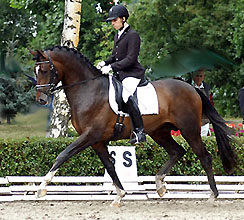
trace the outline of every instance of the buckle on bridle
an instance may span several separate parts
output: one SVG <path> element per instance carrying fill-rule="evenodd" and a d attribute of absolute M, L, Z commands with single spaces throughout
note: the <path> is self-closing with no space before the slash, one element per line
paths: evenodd
<path fill-rule="evenodd" d="M 36 90 L 38 90 L 43 93 L 47 95 L 48 96 L 54 95 L 53 94 L 55 90 L 55 84 L 53 83 L 47 83 L 49 84 L 37 85 L 35 86 Z M 47 88 L 47 90 L 45 91 L 42 90 L 44 89 Z"/>

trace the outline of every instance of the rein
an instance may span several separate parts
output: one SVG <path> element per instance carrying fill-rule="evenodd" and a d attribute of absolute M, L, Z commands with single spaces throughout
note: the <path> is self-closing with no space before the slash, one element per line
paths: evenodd
<path fill-rule="evenodd" d="M 51 90 L 53 92 L 57 90 L 65 89 L 68 88 L 78 85 L 82 84 L 87 82 L 98 78 L 104 75 L 101 74 L 99 75 L 98 75 L 90 79 L 85 80 L 81 81 L 68 85 L 62 86 L 64 85 L 56 87 Z"/>
<path fill-rule="evenodd" d="M 56 87 L 55 82 L 54 84 L 55 78 L 56 76 L 57 78 L 58 73 L 56 69 L 51 60 L 51 58 L 47 51 L 48 59 L 49 59 L 48 61 L 44 61 L 36 62 L 36 65 L 45 64 L 49 63 L 50 65 L 50 73 L 51 71 L 50 77 L 50 81 L 48 84 L 38 85 L 35 86 L 37 90 L 40 90 L 44 88 L 50 88 L 46 91 L 40 91 L 47 95 L 52 95 L 55 91 L 72 87 L 78 85 L 86 83 L 92 80 L 94 80 L 104 75 L 102 74 L 100 74 L 90 79 L 85 80 L 81 81 L 68 85 L 63 86 L 63 85 Z"/>

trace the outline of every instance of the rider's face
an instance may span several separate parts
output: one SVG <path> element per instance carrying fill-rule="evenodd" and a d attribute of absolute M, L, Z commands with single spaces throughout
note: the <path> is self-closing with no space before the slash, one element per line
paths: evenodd
<path fill-rule="evenodd" d="M 205 71 L 201 70 L 194 76 L 194 79 L 193 77 L 195 84 L 196 82 L 196 85 L 200 86 L 202 82 L 204 79 L 204 72 Z"/>
<path fill-rule="evenodd" d="M 119 30 L 122 26 L 123 28 L 123 19 L 119 17 L 117 18 L 116 18 L 112 20 L 112 24 L 115 30 Z"/>

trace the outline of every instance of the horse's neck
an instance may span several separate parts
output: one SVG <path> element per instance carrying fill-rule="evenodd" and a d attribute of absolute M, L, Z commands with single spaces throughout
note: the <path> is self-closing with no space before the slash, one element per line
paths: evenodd
<path fill-rule="evenodd" d="M 108 98 L 108 80 L 104 77 L 100 77 L 93 80 L 91 80 L 86 83 L 72 87 L 72 88 L 65 90 L 66 96 L 68 100 L 69 106 L 70 104 L 71 114 L 73 119 L 78 118 L 86 118 L 86 116 L 90 111 L 90 113 L 96 111 L 104 106 L 104 104 Z"/>
<path fill-rule="evenodd" d="M 59 75 L 60 73 L 62 84 L 65 85 L 69 85 L 79 81 L 88 80 L 89 78 L 93 78 L 96 74 L 98 74 L 95 68 L 83 57 L 69 51 L 55 50 L 50 52 L 52 60 L 57 64 L 57 68 Z"/>
<path fill-rule="evenodd" d="M 71 62 L 69 66 L 68 64 L 64 69 L 62 81 L 62 84 L 66 86 L 74 84 L 79 82 L 86 81 L 95 77 L 98 74 L 93 71 L 90 69 L 92 68 L 87 65 L 83 65 L 80 63 Z"/>
<path fill-rule="evenodd" d="M 85 105 L 90 104 L 95 101 L 98 97 L 98 95 L 96 94 L 106 93 L 108 86 L 108 81 L 109 80 L 104 77 L 98 77 L 99 73 L 93 72 L 90 68 L 86 68 L 82 67 L 79 72 L 76 69 L 76 72 L 72 71 L 71 70 L 65 73 L 65 75 L 67 74 L 62 81 L 62 85 L 66 87 L 65 92 L 68 99 L 68 101 L 71 106 L 76 104 L 79 100 L 83 100 Z M 89 98 L 91 101 L 87 102 Z"/>
<path fill-rule="evenodd" d="M 65 92 L 69 103 L 71 107 L 76 105 L 79 101 L 79 105 L 83 105 L 80 100 L 85 100 L 85 104 L 91 105 L 92 101 L 86 101 L 89 99 L 96 99 L 96 94 L 100 93 L 101 90 L 106 91 L 103 80 L 105 80 L 104 77 L 100 77 L 96 78 L 100 73 L 88 62 L 84 59 L 79 60 L 75 57 L 70 57 L 70 54 L 60 54 L 56 54 L 55 60 L 58 64 L 58 72 L 60 72 L 62 76 L 61 75 L 62 86 L 66 87 Z M 106 81 L 105 84 L 106 85 Z"/>

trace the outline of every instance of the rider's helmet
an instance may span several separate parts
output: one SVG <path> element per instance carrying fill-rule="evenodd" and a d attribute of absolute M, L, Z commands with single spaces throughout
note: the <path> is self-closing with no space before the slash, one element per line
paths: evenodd
<path fill-rule="evenodd" d="M 129 15 L 128 10 L 121 4 L 117 5 L 116 5 L 112 7 L 109 11 L 109 17 L 105 20 L 108 22 L 119 17 L 125 17 L 126 21 L 128 19 Z"/>

